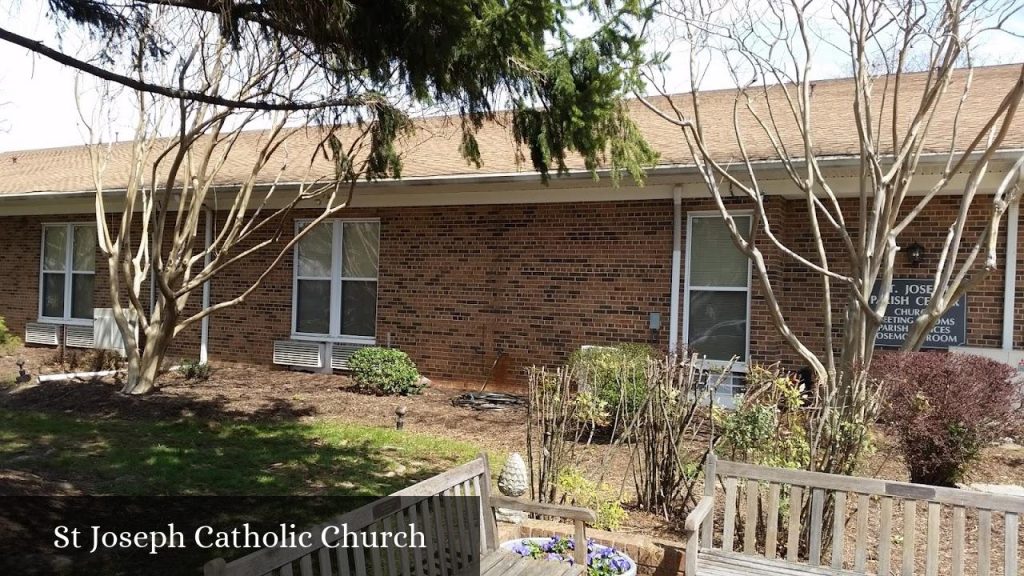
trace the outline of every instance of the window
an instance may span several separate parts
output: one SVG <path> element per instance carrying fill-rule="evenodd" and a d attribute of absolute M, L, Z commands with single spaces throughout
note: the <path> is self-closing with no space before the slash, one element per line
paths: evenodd
<path fill-rule="evenodd" d="M 93 320 L 93 296 L 95 273 L 95 258 L 97 242 L 95 226 L 86 224 L 67 224 L 43 226 L 43 233 L 40 282 L 41 291 L 39 317 L 44 320 L 69 322 Z"/>
<path fill-rule="evenodd" d="M 379 237 L 379 223 L 375 221 L 336 220 L 320 223 L 297 244 L 295 253 L 293 303 L 293 333 L 298 336 L 364 341 L 372 340 L 375 335 Z M 297 231 L 307 226 L 309 222 L 298 222 Z"/>
<path fill-rule="evenodd" d="M 690 215 L 688 222 L 687 244 L 686 313 L 684 320 L 684 329 L 689 347 L 714 361 L 726 362 L 736 357 L 741 369 L 747 360 L 749 326 L 750 268 L 749 259 L 734 245 L 726 224 L 718 213 L 705 215 Z M 737 227 L 748 237 L 751 222 L 751 216 L 734 216 Z"/>

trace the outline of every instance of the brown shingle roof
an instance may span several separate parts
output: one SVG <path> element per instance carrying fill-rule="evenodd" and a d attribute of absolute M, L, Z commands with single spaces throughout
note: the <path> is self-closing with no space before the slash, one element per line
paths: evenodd
<path fill-rule="evenodd" d="M 483 163 L 480 169 L 468 164 L 459 153 L 459 129 L 457 121 L 444 117 L 420 120 L 416 133 L 402 141 L 403 178 L 488 175 L 532 171 L 529 163 L 519 163 L 510 130 L 501 122 L 487 122 L 478 135 Z M 91 167 L 87 147 L 81 146 L 0 153 L 0 194 L 35 192 L 72 192 L 93 190 Z M 813 88 L 812 107 L 816 151 L 823 156 L 849 156 L 859 152 L 854 124 L 852 79 L 817 81 Z M 976 135 L 1020 75 L 1020 64 L 977 68 L 957 136 L 957 146 L 962 149 Z M 733 90 L 703 92 L 699 95 L 708 146 L 721 160 L 736 160 L 739 154 L 731 118 L 737 93 Z M 660 152 L 662 165 L 686 165 L 692 163 L 678 129 L 645 108 L 639 101 L 630 102 L 635 120 L 651 145 Z M 326 177 L 333 173 L 331 166 L 315 149 L 321 138 L 319 129 L 295 129 L 283 151 L 291 160 L 282 181 L 298 181 L 305 176 L 309 157 L 316 156 L 313 172 Z M 926 152 L 945 152 L 949 147 L 957 104 L 967 72 L 957 72 L 932 124 L 926 144 Z M 219 176 L 219 184 L 230 185 L 242 181 L 251 169 L 250 157 L 263 133 L 254 131 L 243 134 Z M 126 185 L 131 143 L 114 143 L 103 180 L 106 188 L 119 189 Z M 770 142 L 748 113 L 741 114 L 742 134 L 749 155 L 756 160 L 776 158 Z M 768 96 L 775 105 L 780 133 L 788 146 L 796 146 L 800 142 L 795 123 L 785 114 L 782 87 L 769 87 Z M 901 98 L 901 122 L 908 122 L 911 109 L 924 84 L 924 74 L 905 75 Z M 1024 118 L 1016 119 L 1004 144 L 1005 149 L 1024 148 Z M 674 96 L 676 104 L 691 111 L 690 94 Z M 273 162 L 263 175 L 269 182 L 276 176 L 281 163 Z M 881 104 L 881 85 L 876 85 L 874 96 L 876 112 Z M 763 112 L 766 102 L 762 95 L 753 106 Z M 580 161 L 573 159 L 571 168 L 582 168 Z M 889 133 L 888 125 L 882 125 L 882 135 Z M 887 112 L 882 123 L 892 118 Z"/>

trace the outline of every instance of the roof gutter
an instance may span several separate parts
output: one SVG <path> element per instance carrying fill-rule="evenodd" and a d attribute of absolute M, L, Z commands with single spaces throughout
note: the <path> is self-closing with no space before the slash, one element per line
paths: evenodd
<path fill-rule="evenodd" d="M 466 175 L 442 175 L 413 177 L 360 182 L 359 187 L 391 188 L 417 186 L 501 183 L 539 182 L 541 175 L 536 171 Z M 57 198 L 94 197 L 95 190 L 76 191 L 41 191 L 0 194 L 0 202 Z M 647 176 L 675 176 L 694 175 L 699 173 L 694 164 L 662 164 L 647 170 Z M 549 181 L 553 182 L 610 177 L 611 169 L 602 169 L 592 172 L 585 170 L 571 170 L 567 173 L 553 175 Z M 861 156 L 844 155 L 818 157 L 818 163 L 824 167 L 833 168 L 860 167 Z M 787 167 L 782 160 L 752 160 L 751 165 L 757 170 L 778 170 Z M 1024 149 L 1008 149 L 995 152 L 991 157 L 992 161 L 1012 161 L 1024 154 Z M 931 165 L 945 164 L 949 153 L 930 153 L 921 155 L 921 163 Z M 257 188 L 264 189 L 275 185 L 279 187 L 297 187 L 307 183 L 294 181 L 257 184 Z M 126 194 L 127 188 L 104 189 L 104 194 L 115 198 Z M 231 191 L 241 184 L 225 184 L 212 186 L 213 191 Z M 792 165 L 799 168 L 806 165 L 805 160 L 793 160 Z M 732 165 L 746 170 L 744 162 L 737 162 Z M 971 156 L 980 157 L 983 153 L 975 152 Z"/>

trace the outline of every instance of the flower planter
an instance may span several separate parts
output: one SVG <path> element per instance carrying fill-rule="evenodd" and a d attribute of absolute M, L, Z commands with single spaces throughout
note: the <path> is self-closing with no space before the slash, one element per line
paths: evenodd
<path fill-rule="evenodd" d="M 502 549 L 525 556 L 531 556 L 540 560 L 572 562 L 573 538 L 556 537 L 547 538 L 521 538 L 507 541 L 501 544 Z M 588 540 L 588 576 L 635 576 L 637 572 L 637 565 L 635 561 L 624 553 L 613 548 Z"/>

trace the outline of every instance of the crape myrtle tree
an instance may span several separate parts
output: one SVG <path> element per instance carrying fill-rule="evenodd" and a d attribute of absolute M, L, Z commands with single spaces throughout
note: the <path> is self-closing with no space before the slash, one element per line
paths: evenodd
<path fill-rule="evenodd" d="M 665 45 L 640 65 L 648 92 L 639 94 L 648 109 L 676 127 L 737 248 L 750 259 L 775 327 L 788 345 L 816 374 L 816 404 L 810 411 L 811 469 L 846 474 L 853 471 L 876 413 L 881 386 L 868 377 L 878 332 L 890 301 L 895 261 L 909 229 L 940 196 L 955 198 L 956 210 L 941 224 L 946 234 L 932 274 L 931 298 L 909 329 L 903 350 L 918 350 L 939 319 L 965 294 L 1004 263 L 996 251 L 999 229 L 1009 204 L 1019 201 L 1023 157 L 1000 158 L 999 152 L 1024 96 L 1024 68 L 1011 69 L 1016 78 L 1003 93 L 972 93 L 972 47 L 1000 33 L 1008 19 L 1021 14 L 1020 0 L 799 0 L 778 2 L 755 0 L 667 0 L 658 6 L 659 29 L 685 57 L 691 93 L 670 98 Z M 814 105 L 813 66 L 824 58 L 834 58 L 853 79 L 845 105 L 852 108 L 851 125 L 842 128 L 856 137 L 854 186 L 845 185 L 825 169 L 818 139 L 827 137 L 820 114 L 828 111 Z M 781 265 L 789 277 L 801 270 L 817 281 L 823 327 L 813 343 L 793 330 L 778 282 Z M 768 180 L 776 178 L 758 165 L 774 161 L 804 207 L 797 221 L 790 215 L 785 223 L 768 206 Z M 698 90 L 709 69 L 726 70 L 735 90 L 730 112 L 712 115 Z M 784 239 L 782 227 L 797 225 L 810 239 L 810 249 Z M 752 230 L 741 229 L 734 217 L 739 209 L 752 213 Z M 968 226 L 969 215 L 981 215 L 981 227 Z M 995 176 L 995 186 L 981 186 L 990 173 Z M 922 175 L 925 164 L 940 159 L 929 167 L 932 176 Z M 969 128 L 963 118 L 975 118 Z"/>
<path fill-rule="evenodd" d="M 469 164 L 480 164 L 481 153 L 475 134 L 485 121 L 506 122 L 516 143 L 516 157 L 547 178 L 551 171 L 565 172 L 570 154 L 581 157 L 588 170 L 609 169 L 614 180 L 625 173 L 641 181 L 643 167 L 657 160 L 630 119 L 622 99 L 638 80 L 628 65 L 640 48 L 631 26 L 648 15 L 636 0 L 578 4 L 553 0 L 386 1 L 240 2 L 212 0 L 113 2 L 105 0 L 51 0 L 49 14 L 63 25 L 82 27 L 103 49 L 100 59 L 40 43 L 0 26 L 0 38 L 133 92 L 138 118 L 124 200 L 112 201 L 104 184 L 115 147 L 103 145 L 103 125 L 80 106 L 91 131 L 100 250 L 108 260 L 114 316 L 126 345 L 129 366 L 124 392 L 139 395 L 154 390 L 160 365 L 176 335 L 214 312 L 243 302 L 313 225 L 285 235 L 289 213 L 299 206 L 320 206 L 316 222 L 346 208 L 357 181 L 402 177 L 401 143 L 416 129 L 409 110 L 451 111 L 461 135 L 458 148 Z M 229 299 L 196 308 L 194 292 L 226 268 L 239 266 L 269 253 L 257 280 Z M 226 195 L 216 187 L 224 166 L 245 159 L 247 175 Z M 205 210 L 215 205 L 220 209 L 210 247 L 198 237 Z M 587 37 L 573 37 L 566 28 L 573 16 L 602 21 Z M 327 179 L 312 167 L 327 157 L 334 171 Z M 156 285 L 153 305 L 141 293 L 150 276 Z M 317 138 L 312 154 L 295 142 Z M 283 173 L 294 179 L 299 181 L 278 185 Z M 244 129 L 263 128 L 258 135 Z"/>

